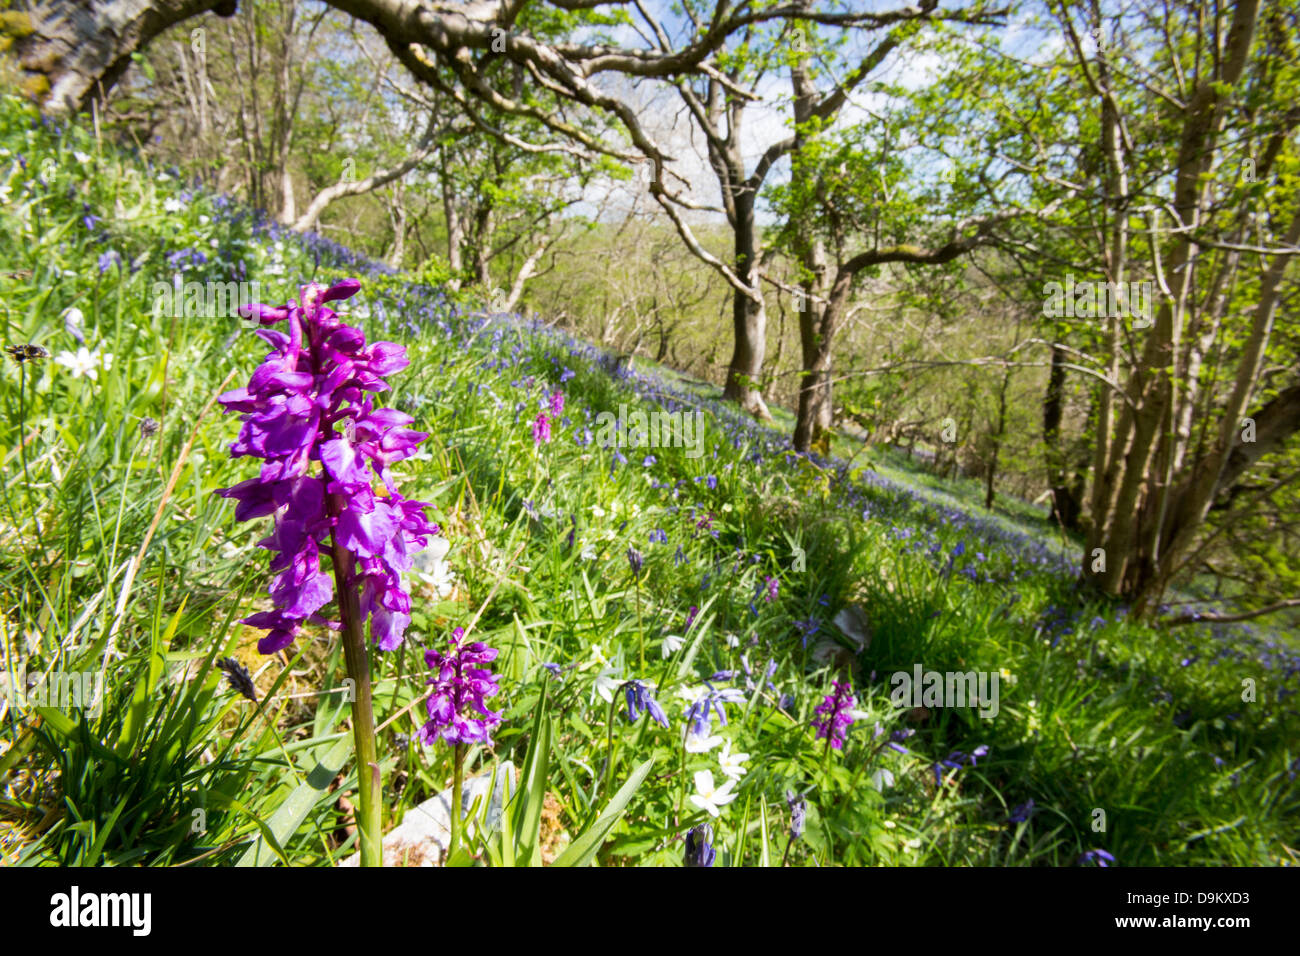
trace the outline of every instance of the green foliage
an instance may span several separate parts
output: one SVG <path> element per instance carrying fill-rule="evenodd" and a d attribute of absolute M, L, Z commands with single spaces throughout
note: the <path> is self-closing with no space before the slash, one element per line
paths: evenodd
<path fill-rule="evenodd" d="M 1212 662 L 1216 638 L 1165 634 L 1078 601 L 1045 557 L 1072 547 L 1045 534 L 1042 518 L 1023 505 L 996 519 L 974 514 L 967 486 L 914 475 L 882 454 L 874 464 L 889 484 L 784 456 L 774 435 L 728 417 L 703 386 L 694 396 L 707 409 L 700 457 L 682 447 L 604 449 L 587 437 L 599 412 L 654 410 L 666 377 L 611 378 L 611 356 L 520 323 L 454 318 L 447 301 L 399 276 L 366 275 L 348 321 L 407 345 L 412 361 L 383 400 L 415 415 L 428 454 L 400 465 L 405 493 L 427 502 L 451 545 L 449 587 L 412 578 L 414 621 L 401 650 L 373 655 L 388 825 L 450 782 L 451 753 L 419 743 L 426 672 L 421 654 L 459 624 L 499 650 L 502 722 L 494 748 L 469 751 L 471 773 L 511 760 L 522 770 L 500 826 L 451 863 L 678 865 L 687 828 L 711 821 L 723 865 L 1066 864 L 1100 844 L 1126 864 L 1243 864 L 1287 861 L 1299 809 L 1290 780 L 1297 719 L 1272 693 L 1242 704 L 1241 679 L 1267 680 L 1260 649 Z M 266 522 L 236 526 L 229 503 L 211 493 L 249 476 L 247 461 L 227 458 L 237 423 L 205 409 L 216 393 L 247 377 L 266 347 L 229 317 L 179 318 L 153 309 L 154 282 L 171 280 L 174 252 L 211 249 L 183 277 L 224 281 L 241 261 L 269 300 L 284 300 L 303 279 L 342 276 L 338 250 L 270 238 L 208 196 L 144 169 L 75 128 L 57 136 L 11 96 L 0 103 L 0 147 L 6 150 L 0 228 L 21 240 L 0 249 L 5 344 L 38 343 L 55 357 L 3 370 L 0 574 L 6 671 L 105 671 L 102 711 L 4 708 L 1 819 L 25 864 L 337 863 L 355 848 L 338 795 L 355 788 L 339 690 L 342 667 L 333 633 L 314 627 L 288 658 L 259 658 L 238 619 L 264 602 Z M 924 667 L 1009 674 L 996 719 L 953 708 L 920 717 L 890 701 L 889 673 Z M 682 745 L 685 705 L 711 683 L 741 693 L 712 728 L 745 769 L 716 819 L 694 802 L 696 772 L 724 779 L 719 749 L 689 753 Z M 841 751 L 818 739 L 810 724 L 833 679 L 853 681 L 857 718 Z M 629 720 L 616 684 L 636 677 L 651 684 L 672 725 Z M 233 655 L 255 669 L 259 703 L 236 696 L 212 664 Z M 550 444 L 535 445 L 529 423 L 557 387 L 568 401 Z M 849 604 L 865 609 L 870 641 L 859 649 L 832 621 Z M 789 841 L 786 790 L 808 798 L 805 836 Z M 97 375 L 75 374 L 74 305 Z M 988 745 L 978 765 L 934 775 L 937 760 Z M 1009 809 L 1033 797 L 1041 811 L 1023 824 L 1007 825 Z M 631 545 L 645 553 L 644 573 L 633 581 L 624 556 Z M 1044 624 L 1063 605 L 1075 621 L 1068 633 Z M 894 730 L 911 730 L 904 754 L 886 746 Z M 1091 830 L 1093 809 L 1107 809 L 1109 830 Z M 55 160 L 49 188 L 36 182 L 45 158 Z M 99 269 L 108 246 L 123 260 Z M 1204 651 L 1184 667 L 1190 641 Z"/>

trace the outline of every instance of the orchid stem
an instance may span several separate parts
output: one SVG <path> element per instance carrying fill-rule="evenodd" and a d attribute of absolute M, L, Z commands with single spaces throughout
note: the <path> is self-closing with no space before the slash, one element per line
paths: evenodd
<path fill-rule="evenodd" d="M 458 848 L 461 829 L 461 823 L 463 798 L 464 764 L 466 756 L 466 747 L 462 744 L 455 744 L 454 749 L 454 762 L 451 811 L 450 816 L 451 823 L 448 853 L 449 862 Z"/>
<path fill-rule="evenodd" d="M 357 819 L 360 847 L 361 866 L 382 866 L 382 813 L 380 772 L 377 755 L 370 672 L 358 594 L 353 580 L 355 559 L 351 552 L 340 544 L 336 536 L 332 536 L 331 542 L 337 597 L 342 627 L 344 653 L 347 672 L 354 684 L 351 708 L 357 762 L 359 801 Z M 332 494 L 327 497 L 330 516 L 335 517 L 344 510 L 340 494 Z"/>

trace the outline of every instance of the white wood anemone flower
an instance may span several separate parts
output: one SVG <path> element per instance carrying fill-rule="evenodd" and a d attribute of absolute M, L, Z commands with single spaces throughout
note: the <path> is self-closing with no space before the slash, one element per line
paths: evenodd
<path fill-rule="evenodd" d="M 417 578 L 433 588 L 438 598 L 444 600 L 450 598 L 455 590 L 455 577 L 445 559 L 450 549 L 450 542 L 445 538 L 438 536 L 430 539 L 427 546 L 412 557 L 412 568 Z"/>
<path fill-rule="evenodd" d="M 79 378 L 84 375 L 93 381 L 97 380 L 98 371 L 101 367 L 106 371 L 111 369 L 113 356 L 107 352 L 102 354 L 97 350 L 92 352 L 83 345 L 75 353 L 68 351 L 61 352 L 55 359 L 55 363 L 68 369 L 73 378 Z"/>
<path fill-rule="evenodd" d="M 735 800 L 739 796 L 731 791 L 736 781 L 729 778 L 720 786 L 715 786 L 712 773 L 706 769 L 693 774 L 697 793 L 690 796 L 691 803 L 715 817 L 720 816 L 721 808 Z"/>
<path fill-rule="evenodd" d="M 731 741 L 726 741 L 718 757 L 720 767 L 724 775 L 733 780 L 737 780 L 747 772 L 747 768 L 743 767 L 744 762 L 749 760 L 751 756 L 749 753 L 731 753 Z"/>
<path fill-rule="evenodd" d="M 608 704 L 613 702 L 614 695 L 624 682 L 622 678 L 617 676 L 617 672 L 611 669 L 602 671 L 595 679 L 595 692 Z"/>
<path fill-rule="evenodd" d="M 724 742 L 720 735 L 702 735 L 692 734 L 688 732 L 685 738 L 684 747 L 687 753 L 699 754 L 708 752 Z"/>

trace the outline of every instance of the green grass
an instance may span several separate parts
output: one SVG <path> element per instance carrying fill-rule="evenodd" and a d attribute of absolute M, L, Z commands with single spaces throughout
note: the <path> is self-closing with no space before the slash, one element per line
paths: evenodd
<path fill-rule="evenodd" d="M 499 866 L 542 858 L 613 865 L 678 865 L 687 828 L 709 819 L 724 865 L 1071 865 L 1085 849 L 1107 848 L 1123 866 L 1293 863 L 1296 826 L 1294 659 L 1244 633 L 1159 632 L 1078 600 L 1042 513 L 1004 498 L 989 516 L 971 483 L 943 483 L 876 449 L 844 470 L 783 456 L 776 438 L 714 406 L 711 394 L 673 376 L 613 377 L 598 350 L 512 321 L 459 314 L 436 291 L 366 272 L 351 317 L 369 336 L 404 342 L 413 360 L 384 399 L 411 412 L 429 439 L 397 475 L 405 496 L 425 501 L 451 544 L 452 593 L 412 579 L 414 621 L 401 650 L 374 655 L 387 825 L 451 782 L 450 752 L 420 745 L 425 649 L 460 625 L 499 650 L 503 717 L 494 748 L 470 752 L 471 773 L 508 759 L 526 771 L 508 836 L 474 851 Z M 238 425 L 209 404 L 220 390 L 245 382 L 266 348 L 233 319 L 153 316 L 152 283 L 172 278 L 168 254 L 199 248 L 184 278 L 227 281 L 236 262 L 281 301 L 303 280 L 348 275 L 339 250 L 258 229 L 252 218 L 140 165 L 76 129 L 56 135 L 11 97 L 0 106 L 0 230 L 0 287 L 5 345 L 34 342 L 56 354 L 77 350 L 64 311 L 80 308 L 88 347 L 114 357 L 93 381 L 51 360 L 3 369 L 0 603 L 6 669 L 105 672 L 103 711 L 6 706 L 0 731 L 0 853 L 19 864 L 333 863 L 355 849 L 338 795 L 355 789 L 338 643 L 321 627 L 284 656 L 259 658 L 255 633 L 235 620 L 266 605 L 268 519 L 237 526 L 230 503 L 212 493 L 252 475 L 255 464 L 227 456 Z M 595 413 L 651 405 L 677 386 L 707 409 L 704 455 L 693 459 L 680 448 L 606 450 L 584 439 Z M 734 800 L 712 821 L 689 801 L 697 770 L 723 778 L 717 755 L 683 751 L 684 697 L 708 681 L 742 692 L 713 730 L 749 757 Z M 997 718 L 962 709 L 899 710 L 890 700 L 890 673 L 925 668 L 1004 673 Z M 595 691 L 601 672 L 653 682 L 672 729 L 628 721 Z M 829 750 L 809 726 L 833 679 L 852 679 L 858 713 L 843 750 Z M 565 370 L 566 416 L 551 443 L 534 447 L 530 422 Z M 236 696 L 212 664 L 233 655 L 255 670 L 259 704 Z M 831 621 L 849 603 L 864 608 L 871 642 L 858 654 Z M 788 847 L 787 790 L 808 797 L 807 831 Z M 935 761 L 984 745 L 988 755 L 935 781 Z M 1025 823 L 1007 824 L 1009 810 L 1033 798 L 1037 812 Z M 630 545 L 646 555 L 639 588 L 624 557 Z M 887 746 L 894 731 L 910 731 L 901 754 Z M 110 247 L 126 266 L 98 267 Z M 1255 681 L 1256 700 L 1243 702 L 1243 680 Z"/>

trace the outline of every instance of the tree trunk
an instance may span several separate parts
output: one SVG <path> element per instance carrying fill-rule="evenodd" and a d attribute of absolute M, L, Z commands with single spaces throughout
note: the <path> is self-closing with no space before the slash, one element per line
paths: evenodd
<path fill-rule="evenodd" d="M 1048 382 L 1043 401 L 1043 433 L 1046 455 L 1046 470 L 1051 493 L 1052 519 L 1067 530 L 1078 531 L 1082 510 L 1081 501 L 1075 487 L 1068 481 L 1067 468 L 1060 439 L 1060 428 L 1063 412 L 1066 374 L 1064 350 L 1054 343 L 1051 352 L 1051 361 Z"/>
<path fill-rule="evenodd" d="M 15 58 L 24 72 L 23 89 L 40 100 L 48 111 L 78 111 L 112 87 L 132 64 L 131 56 L 173 25 L 211 10 L 230 17 L 235 11 L 234 0 L 114 0 L 110 3 L 49 2 L 27 13 L 31 33 L 18 39 L 14 49 Z"/>
<path fill-rule="evenodd" d="M 1216 464 L 1223 462 L 1254 383 L 1250 357 L 1238 361 L 1238 384 L 1222 420 L 1217 449 L 1189 469 L 1198 478 L 1187 492 L 1180 491 L 1187 479 L 1174 472 L 1177 412 L 1173 377 L 1189 310 L 1195 309 L 1193 278 L 1200 250 L 1190 229 L 1173 233 L 1162 267 L 1169 282 L 1138 361 L 1130 370 L 1114 433 L 1109 435 L 1103 406 L 1092 503 L 1093 519 L 1089 532 L 1082 578 L 1108 594 L 1133 598 L 1135 615 L 1151 610 L 1168 581 L 1179 552 L 1189 547 L 1219 484 Z M 1259 4 L 1244 0 L 1234 7 L 1222 67 L 1198 82 L 1184 109 L 1170 211 L 1178 223 L 1199 224 L 1207 207 L 1207 172 L 1220 153 L 1219 140 L 1228 94 L 1241 80 L 1252 43 Z M 1107 203 L 1118 205 L 1127 191 L 1118 175 L 1124 170 L 1113 141 L 1115 122 L 1105 101 L 1101 115 L 1111 174 L 1106 185 Z M 1256 325 L 1244 355 L 1258 356 L 1267 342 L 1275 303 L 1262 293 L 1256 312 Z M 1171 541 L 1167 529 L 1180 513 L 1188 518 Z M 1279 281 L 1285 256 L 1277 256 L 1273 266 Z M 1123 241 L 1116 217 L 1115 245 Z M 1112 281 L 1122 271 L 1109 262 Z M 1118 334 L 1119 318 L 1111 319 L 1111 328 Z M 1161 247 L 1158 235 L 1153 240 L 1158 254 Z M 1099 72 L 1103 90 L 1106 76 Z"/>
<path fill-rule="evenodd" d="M 795 223 L 796 253 L 804 275 L 802 286 L 803 295 L 798 304 L 802 363 L 796 424 L 793 440 L 794 449 L 804 454 L 820 441 L 832 422 L 830 365 L 832 337 L 839 310 L 845 306 L 845 301 L 829 302 L 826 295 L 827 252 L 822 239 L 812 233 L 808 216 Z M 801 160 L 811 132 L 807 125 L 812 118 L 817 91 L 809 74 L 807 57 L 797 55 L 791 70 L 795 132 L 795 143 L 791 152 L 792 182 L 806 192 L 811 192 L 811 175 Z M 809 0 L 800 0 L 800 6 L 806 10 Z"/>
<path fill-rule="evenodd" d="M 799 315 L 803 365 L 793 446 L 797 452 L 807 452 L 819 441 L 832 422 L 831 391 L 831 364 L 833 336 L 848 302 L 851 280 L 851 276 L 838 279 L 828 299 L 819 310 L 810 300 Z"/>
<path fill-rule="evenodd" d="M 445 220 L 447 228 L 448 265 L 453 277 L 448 284 L 453 291 L 458 291 L 464 279 L 462 250 L 464 239 L 464 231 L 454 184 L 449 175 L 446 158 L 446 147 L 440 147 L 439 152 L 441 187 Z"/>
<path fill-rule="evenodd" d="M 736 274 L 758 293 L 755 298 L 737 291 L 733 292 L 733 318 L 734 346 L 723 394 L 724 399 L 738 402 L 745 411 L 763 420 L 772 420 L 758 387 L 766 346 L 766 313 L 758 275 L 757 236 L 753 198 L 748 194 L 737 198 L 736 207 L 734 258 Z"/>
<path fill-rule="evenodd" d="M 996 429 L 991 438 L 991 449 L 986 470 L 986 482 L 984 506 L 988 510 L 992 510 L 995 499 L 995 486 L 1001 445 L 1006 428 L 1007 398 L 1011 376 L 1010 368 L 1004 371 L 998 398 L 999 402 Z"/>

